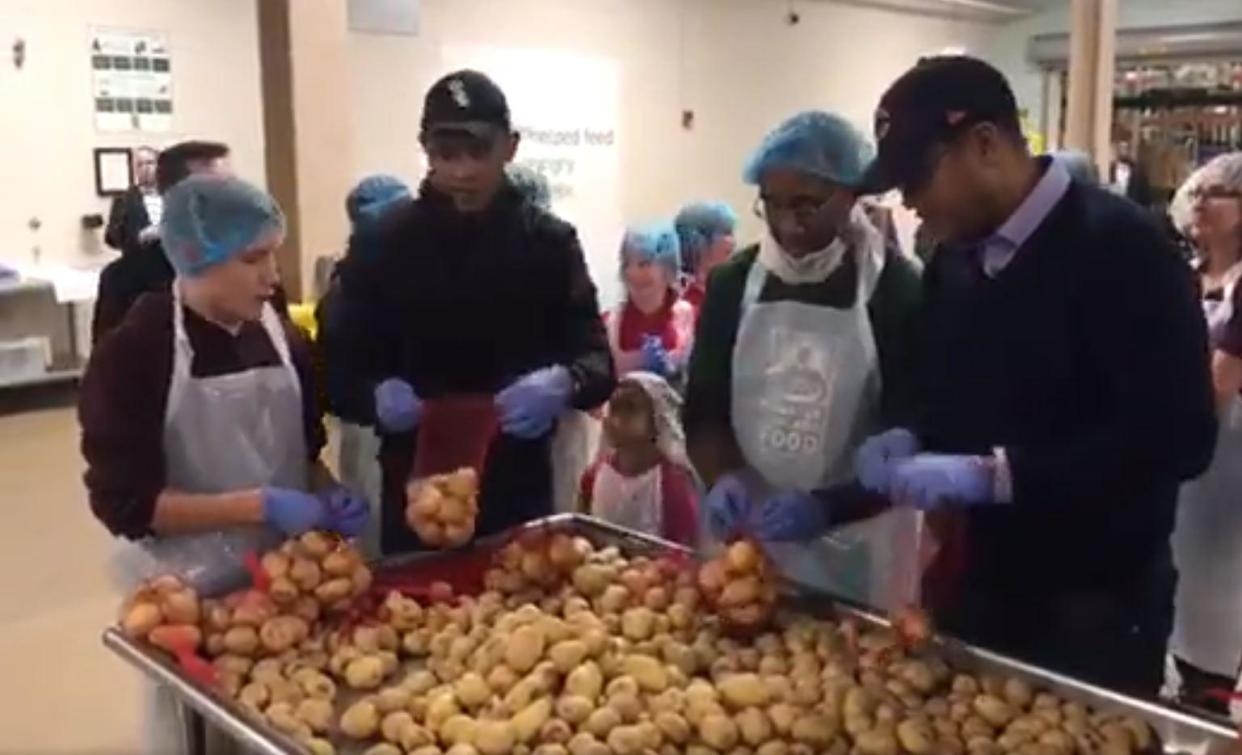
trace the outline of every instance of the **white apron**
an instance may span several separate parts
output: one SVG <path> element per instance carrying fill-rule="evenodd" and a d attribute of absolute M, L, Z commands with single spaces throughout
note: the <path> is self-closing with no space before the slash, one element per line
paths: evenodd
<path fill-rule="evenodd" d="M 638 477 L 627 477 L 619 473 L 611 464 L 601 462 L 597 470 L 592 491 L 592 514 L 616 525 L 662 538 L 663 528 L 662 464 L 658 464 Z"/>
<path fill-rule="evenodd" d="M 1170 652 L 1201 670 L 1234 678 L 1242 664 L 1242 399 L 1235 395 L 1221 413 L 1214 459 L 1205 474 L 1181 487 L 1176 525 L 1172 539 L 1174 561 L 1179 574 L 1175 600 L 1174 628 L 1170 640 Z M 1217 333 L 1233 314 L 1232 297 L 1237 278 L 1225 288 L 1223 302 L 1203 302 L 1210 332 Z"/>
<path fill-rule="evenodd" d="M 583 474 L 598 456 L 602 430 L 602 422 L 586 412 L 571 409 L 560 416 L 551 445 L 554 511 L 561 514 L 579 511 L 579 495 Z"/>
<path fill-rule="evenodd" d="M 167 487 L 189 493 L 215 493 L 266 486 L 306 489 L 309 481 L 300 387 L 282 325 L 271 305 L 264 306 L 260 320 L 281 358 L 281 366 L 207 378 L 192 377 L 193 352 L 184 327 L 184 315 L 178 286 L 174 283 L 174 342 L 173 367 L 166 407 L 163 444 Z M 177 573 L 210 595 L 243 585 L 249 580 L 240 558 L 246 551 L 271 547 L 280 541 L 281 535 L 261 525 L 190 535 L 151 538 L 135 543 L 125 542 L 114 556 L 113 570 L 120 590 L 127 595 L 141 580 L 163 573 Z M 146 752 L 162 755 L 184 751 L 185 745 L 178 703 L 170 692 L 152 683 L 146 692 Z M 209 752 L 226 752 L 231 748 L 208 727 Z"/>
<path fill-rule="evenodd" d="M 877 425 L 881 384 L 877 352 L 867 306 L 883 266 L 882 249 L 877 252 L 857 252 L 858 288 L 854 306 L 846 310 L 788 301 L 762 302 L 758 300 L 769 274 L 760 260 L 755 261 L 746 281 L 741 306 L 743 312 L 732 360 L 732 425 L 746 461 L 772 489 L 810 491 L 851 479 L 853 450 Z M 916 520 L 909 511 L 891 511 L 873 519 L 834 530 L 830 535 L 805 543 L 773 543 L 767 549 L 787 578 L 873 606 L 889 595 L 887 571 L 895 526 Z"/>

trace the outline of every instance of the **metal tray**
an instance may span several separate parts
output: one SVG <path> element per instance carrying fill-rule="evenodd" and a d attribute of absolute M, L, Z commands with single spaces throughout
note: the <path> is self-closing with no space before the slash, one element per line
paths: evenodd
<path fill-rule="evenodd" d="M 1100 710 L 1137 716 L 1148 722 L 1158 734 L 1167 754 L 1222 755 L 1235 752 L 1236 733 L 1228 726 L 1106 690 L 945 637 L 936 639 L 936 647 L 953 666 L 975 672 L 1022 677 L 1041 689 Z M 113 627 L 103 632 L 103 644 L 158 683 L 165 684 L 182 703 L 191 721 L 200 716 L 258 754 L 281 755 L 306 752 L 295 741 L 247 714 L 240 706 L 212 690 L 186 678 L 163 653 L 128 639 Z M 690 553 L 685 547 L 578 514 L 557 514 L 472 543 L 466 550 L 491 549 L 521 533 L 548 530 L 568 531 L 588 537 L 599 546 L 615 545 L 627 554 L 655 556 L 677 552 Z M 888 626 L 883 617 L 825 594 L 786 584 L 786 601 L 798 610 L 820 617 L 850 617 L 875 626 Z M 382 560 L 373 565 L 379 571 L 441 557 L 438 552 L 421 552 Z"/>

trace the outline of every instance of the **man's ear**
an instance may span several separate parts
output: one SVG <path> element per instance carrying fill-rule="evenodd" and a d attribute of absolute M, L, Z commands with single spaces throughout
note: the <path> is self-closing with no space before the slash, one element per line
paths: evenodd
<path fill-rule="evenodd" d="M 505 149 L 505 158 L 506 162 L 513 160 L 516 154 L 517 149 L 520 143 L 520 134 L 516 132 L 511 132 L 507 138 L 507 143 Z"/>

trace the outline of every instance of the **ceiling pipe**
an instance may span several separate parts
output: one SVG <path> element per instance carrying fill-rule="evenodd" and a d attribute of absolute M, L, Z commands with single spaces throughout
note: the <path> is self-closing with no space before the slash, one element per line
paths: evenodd
<path fill-rule="evenodd" d="M 876 9 L 908 15 L 956 20 L 987 21 L 1001 23 L 1030 15 L 1035 11 L 988 0 L 819 0 L 837 4 Z"/>

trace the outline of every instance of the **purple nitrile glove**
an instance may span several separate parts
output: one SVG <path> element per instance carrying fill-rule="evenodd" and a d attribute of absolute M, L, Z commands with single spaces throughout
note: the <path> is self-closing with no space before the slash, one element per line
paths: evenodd
<path fill-rule="evenodd" d="M 827 505 L 812 494 L 800 491 L 786 491 L 767 498 L 750 516 L 751 530 L 760 540 L 778 542 L 805 541 L 819 537 L 828 527 Z"/>
<path fill-rule="evenodd" d="M 888 495 L 894 467 L 899 462 L 913 456 L 919 452 L 921 445 L 917 437 L 909 429 L 895 428 L 868 438 L 858 449 L 855 459 L 855 470 L 860 482 L 864 488 L 873 493 L 884 495 Z"/>
<path fill-rule="evenodd" d="M 328 512 L 325 528 L 337 532 L 346 537 L 355 537 L 362 532 L 371 516 L 370 506 L 366 498 L 342 486 L 338 486 L 325 491 L 321 491 L 319 495 L 326 505 Z"/>
<path fill-rule="evenodd" d="M 295 536 L 324 525 L 328 517 L 328 509 L 324 502 L 312 494 L 293 489 L 268 487 L 262 490 L 263 514 L 265 523 L 279 530 L 286 535 Z"/>
<path fill-rule="evenodd" d="M 739 533 L 746 523 L 751 511 L 750 493 L 744 481 L 737 474 L 726 474 L 718 479 L 706 496 L 703 503 L 706 509 L 709 529 L 716 538 L 725 540 Z"/>
<path fill-rule="evenodd" d="M 994 492 L 994 466 L 990 457 L 935 454 L 928 453 L 914 456 L 897 463 L 892 475 L 890 495 L 894 502 L 925 510 L 930 510 L 949 505 L 966 506 L 996 504 Z"/>
<path fill-rule="evenodd" d="M 573 381 L 569 370 L 565 366 L 557 365 L 534 371 L 521 378 L 496 395 L 495 403 L 499 412 L 500 426 L 504 433 L 523 439 L 532 439 L 540 437 L 550 431 L 554 422 L 568 407 L 573 391 Z"/>
<path fill-rule="evenodd" d="M 391 432 L 409 432 L 416 427 L 422 415 L 423 405 L 410 384 L 398 378 L 389 378 L 378 385 L 374 391 L 376 419 L 382 429 Z"/>

